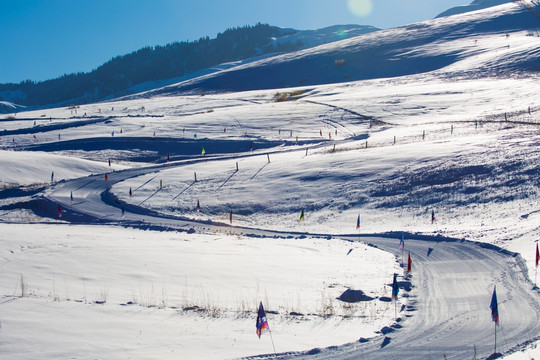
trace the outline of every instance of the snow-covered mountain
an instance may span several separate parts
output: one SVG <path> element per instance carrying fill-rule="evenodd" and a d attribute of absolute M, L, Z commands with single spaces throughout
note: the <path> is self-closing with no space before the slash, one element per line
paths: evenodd
<path fill-rule="evenodd" d="M 471 4 L 467 5 L 459 6 L 451 8 L 436 16 L 438 17 L 443 17 L 479 10 L 490 7 L 499 5 L 510 2 L 516 0 L 474 0 Z"/>
<path fill-rule="evenodd" d="M 540 10 L 540 6 L 535 2 L 528 0 L 518 3 L 514 2 L 452 17 L 441 18 L 397 28 L 380 31 L 295 52 L 267 58 L 176 84 L 156 91 L 160 94 L 171 93 L 235 91 L 317 85 L 387 77 L 394 77 L 438 70 L 455 73 L 471 72 L 479 75 L 498 74 L 519 71 L 539 71 L 540 53 L 538 28 L 540 21 L 532 12 Z M 467 63 L 466 59 L 476 59 Z"/>

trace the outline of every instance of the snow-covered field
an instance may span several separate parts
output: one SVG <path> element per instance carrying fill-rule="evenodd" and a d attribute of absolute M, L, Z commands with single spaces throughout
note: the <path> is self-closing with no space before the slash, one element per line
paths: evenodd
<path fill-rule="evenodd" d="M 389 279 L 398 268 L 392 255 L 362 244 L 322 239 L 259 239 L 230 236 L 148 231 L 110 226 L 26 224 L 0 224 L 2 236 L 2 329 L 1 353 L 11 358 L 147 358 L 227 358 L 273 351 L 268 338 L 257 340 L 255 333 L 255 311 L 259 301 L 264 301 L 267 311 L 276 311 L 269 319 L 277 349 L 284 352 L 357 340 L 361 336 L 369 337 L 393 319 L 393 304 L 383 302 L 350 304 L 336 300 L 348 287 L 361 287 L 366 294 L 377 297 L 390 295 L 382 280 Z"/>
<path fill-rule="evenodd" d="M 378 337 L 382 328 L 395 325 L 395 310 L 399 307 L 405 333 L 410 319 L 424 315 L 407 311 L 427 289 L 413 289 L 410 296 L 400 297 L 398 306 L 388 301 L 393 272 L 404 279 L 397 248 L 401 231 L 408 237 L 456 238 L 491 244 L 521 256 L 504 255 L 509 267 L 500 277 L 483 273 L 481 288 L 471 285 L 473 274 L 460 274 L 468 283 L 463 298 L 486 292 L 486 307 L 471 310 L 474 316 L 489 318 L 490 292 L 499 279 L 506 284 L 509 270 L 521 285 L 532 309 L 538 309 L 538 290 L 530 290 L 535 279 L 535 246 L 540 237 L 540 79 L 534 74 L 478 77 L 462 75 L 490 62 L 503 44 L 536 49 L 538 39 L 518 30 L 509 36 L 480 38 L 484 58 L 474 51 L 441 71 L 401 77 L 285 89 L 198 95 L 151 93 L 110 102 L 19 113 L 0 118 L 0 270 L 0 356 L 11 359 L 56 358 L 236 358 L 273 352 L 271 338 L 278 352 L 303 351 Z M 521 344 L 540 335 L 532 332 L 529 337 L 500 344 L 497 351 L 523 350 L 508 357 L 512 359 L 538 357 L 535 343 L 525 349 Z M 396 252 L 390 253 L 363 243 L 359 234 L 394 235 Z M 260 300 L 265 304 L 272 334 L 258 339 L 255 333 L 256 310 Z M 365 292 L 372 300 L 351 303 L 337 299 L 348 289 Z M 512 287 L 500 292 L 501 309 L 511 305 Z M 464 49 L 473 39 L 453 41 L 452 47 Z M 441 49 L 418 47 L 410 56 Z M 453 324 L 445 319 L 440 325 L 450 332 Z M 425 265 L 431 256 L 417 254 Z M 357 353 L 336 357 L 353 358 Z M 454 318 L 450 313 L 436 316 Z"/>

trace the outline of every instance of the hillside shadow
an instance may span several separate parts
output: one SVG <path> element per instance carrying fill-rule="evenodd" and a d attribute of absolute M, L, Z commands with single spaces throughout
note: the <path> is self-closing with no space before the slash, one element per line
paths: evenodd
<path fill-rule="evenodd" d="M 134 191 L 136 191 L 143 187 L 154 179 L 156 178 L 154 177 L 153 177 L 147 181 L 135 189 Z"/>
<path fill-rule="evenodd" d="M 178 197 L 184 193 L 193 186 L 196 182 L 197 181 L 194 181 L 189 185 L 177 195 L 171 200 L 174 200 L 178 198 Z"/>
<path fill-rule="evenodd" d="M 163 189 L 159 189 L 151 195 L 140 203 L 138 204 L 139 206 L 146 202 L 148 200 L 155 196 L 156 194 L 162 190 Z"/>
<path fill-rule="evenodd" d="M 234 171 L 223 183 L 219 186 L 217 190 L 219 190 L 234 176 L 237 172 L 238 171 Z"/>
<path fill-rule="evenodd" d="M 269 163 L 267 163 L 261 167 L 250 179 L 250 181 L 254 179 Z"/>

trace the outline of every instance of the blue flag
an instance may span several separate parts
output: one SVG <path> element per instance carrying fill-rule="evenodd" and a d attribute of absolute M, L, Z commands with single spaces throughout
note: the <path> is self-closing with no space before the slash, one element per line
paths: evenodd
<path fill-rule="evenodd" d="M 397 274 L 394 274 L 394 276 L 392 286 L 392 299 L 396 299 L 397 301 L 398 292 L 399 294 L 399 289 L 397 281 Z"/>
<path fill-rule="evenodd" d="M 263 332 L 269 331 L 269 328 L 264 308 L 263 307 L 262 302 L 260 302 L 256 324 L 256 332 L 259 338 L 260 338 Z"/>
<path fill-rule="evenodd" d="M 490 307 L 492 316 L 492 320 L 497 324 L 498 324 L 499 320 L 498 306 L 497 301 L 496 289 L 494 285 L 494 290 L 492 296 Z"/>
<path fill-rule="evenodd" d="M 402 236 L 400 241 L 399 248 L 402 249 L 404 248 L 404 235 L 402 232 Z"/>

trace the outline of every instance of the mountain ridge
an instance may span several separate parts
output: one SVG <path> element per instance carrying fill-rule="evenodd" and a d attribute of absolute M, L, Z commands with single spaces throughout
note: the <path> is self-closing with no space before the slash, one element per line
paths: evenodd
<path fill-rule="evenodd" d="M 464 72 L 472 72 L 471 76 L 490 76 L 527 71 L 540 72 L 540 48 L 536 40 L 540 35 L 537 30 L 540 21 L 531 11 L 539 11 L 540 5 L 528 0 L 525 5 L 511 3 L 474 12 L 436 19 L 386 30 L 269 58 L 193 79 L 161 89 L 157 89 L 141 96 L 170 94 L 245 91 L 260 89 L 275 89 L 326 84 L 382 78 L 389 78 L 430 72 L 452 66 L 452 74 L 457 75 Z M 477 58 L 483 60 L 474 66 L 460 67 L 464 60 Z M 515 33 L 519 34 L 520 42 L 518 47 L 510 47 L 510 36 Z M 495 45 L 486 43 L 495 41 Z"/>
<path fill-rule="evenodd" d="M 304 30 L 286 29 L 259 23 L 253 26 L 247 26 L 228 29 L 211 40 L 208 36 L 192 42 L 176 42 L 161 46 L 148 46 L 125 55 L 117 56 L 90 72 L 84 73 L 67 74 L 58 78 L 40 82 L 24 81 L 18 84 L 0 84 L 0 100 L 27 106 L 60 106 L 68 104 L 80 104 L 109 99 L 170 84 L 183 77 L 188 78 L 206 69 L 211 72 L 213 67 L 226 66 L 229 62 L 247 61 L 271 54 L 285 53 L 333 41 L 337 39 L 354 36 L 379 30 L 373 26 L 351 25 L 338 25 L 316 30 Z"/>

